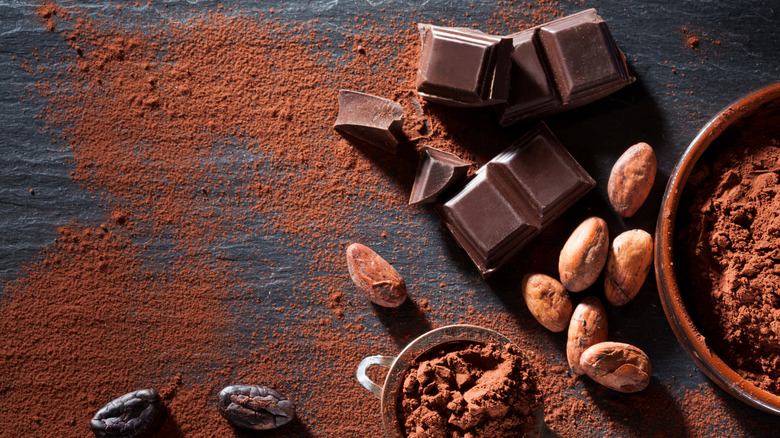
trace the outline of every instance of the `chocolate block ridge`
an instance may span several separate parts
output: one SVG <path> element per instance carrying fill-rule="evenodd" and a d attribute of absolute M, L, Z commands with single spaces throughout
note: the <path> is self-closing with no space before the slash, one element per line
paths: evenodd
<path fill-rule="evenodd" d="M 513 43 L 514 49 L 511 56 L 512 63 L 511 72 L 511 82 L 514 86 L 510 87 L 508 100 L 508 104 L 502 107 L 507 118 L 515 114 L 527 114 L 542 113 L 557 107 L 561 105 L 561 101 L 554 86 L 551 82 L 551 76 L 548 69 L 546 60 L 538 47 L 538 40 L 535 36 L 537 29 L 531 29 L 513 35 Z"/>
<path fill-rule="evenodd" d="M 467 253 L 483 276 L 487 277 L 513 257 L 531 240 L 585 194 L 595 186 L 595 182 L 566 150 L 544 123 L 540 123 L 506 150 L 480 168 L 472 179 L 457 193 L 437 208 L 439 214 L 459 244 Z"/>

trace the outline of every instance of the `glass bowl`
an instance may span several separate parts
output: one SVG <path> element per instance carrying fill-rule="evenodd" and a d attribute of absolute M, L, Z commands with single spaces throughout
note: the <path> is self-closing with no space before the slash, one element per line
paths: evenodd
<path fill-rule="evenodd" d="M 681 293 L 674 262 L 675 220 L 685 185 L 698 160 L 712 143 L 716 141 L 734 123 L 748 117 L 769 104 L 780 102 L 780 81 L 749 94 L 725 108 L 704 126 L 688 147 L 674 169 L 667 184 L 660 209 L 655 236 L 655 271 L 660 298 L 664 311 L 674 333 L 684 349 L 700 369 L 712 380 L 732 396 L 754 407 L 780 416 L 780 396 L 761 389 L 746 380 L 730 367 L 707 346 L 706 339 L 697 328 L 686 307 L 684 297 Z"/>

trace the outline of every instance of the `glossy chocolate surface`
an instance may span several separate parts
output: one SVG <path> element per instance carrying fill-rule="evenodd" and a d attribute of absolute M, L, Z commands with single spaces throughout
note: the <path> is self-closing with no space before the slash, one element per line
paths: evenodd
<path fill-rule="evenodd" d="M 438 212 L 460 245 L 464 248 L 483 276 L 487 276 L 503 265 L 526 244 L 586 193 L 595 186 L 595 182 L 570 155 L 545 124 L 541 123 L 506 150 L 479 169 L 472 180 L 460 191 L 438 208 Z"/>
<path fill-rule="evenodd" d="M 399 141 L 402 137 L 402 131 L 404 111 L 400 104 L 391 100 L 369 94 L 348 90 L 340 90 L 338 99 L 339 103 L 339 113 L 334 128 L 344 134 L 391 153 L 396 153 Z"/>
<path fill-rule="evenodd" d="M 426 24 L 418 24 L 422 43 L 422 53 L 418 69 L 417 82 L 418 92 L 426 99 L 438 103 L 454 106 L 482 106 L 491 105 L 506 101 L 508 95 L 510 62 L 509 58 L 512 48 L 511 39 L 488 35 L 472 29 L 443 27 Z"/>
<path fill-rule="evenodd" d="M 502 107 L 506 117 L 510 117 L 515 114 L 526 114 L 539 113 L 560 106 L 561 102 L 547 72 L 546 61 L 536 46 L 536 29 L 530 29 L 513 35 L 513 41 L 514 49 L 511 56 L 512 64 L 510 81 L 514 86 L 510 88 L 508 105 Z"/>
<path fill-rule="evenodd" d="M 449 153 L 433 148 L 424 146 L 421 151 L 420 159 L 409 202 L 410 205 L 430 203 L 435 202 L 442 193 L 465 178 L 471 163 Z"/>
<path fill-rule="evenodd" d="M 605 22 L 594 9 L 590 9 L 512 35 L 514 47 L 512 58 L 510 94 L 507 103 L 497 108 L 500 124 L 506 126 L 528 118 L 537 118 L 575 108 L 602 98 L 626 86 L 636 80 L 629 73 L 624 55 L 617 46 Z"/>

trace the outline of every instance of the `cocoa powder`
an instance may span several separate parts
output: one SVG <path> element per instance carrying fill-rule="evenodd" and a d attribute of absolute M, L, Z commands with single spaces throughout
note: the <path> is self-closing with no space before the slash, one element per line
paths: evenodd
<path fill-rule="evenodd" d="M 484 438 L 522 436 L 534 429 L 535 411 L 541 408 L 536 387 L 535 372 L 521 356 L 519 350 L 514 345 L 472 344 L 453 343 L 436 349 L 415 360 L 404 377 L 402 398 L 399 409 L 404 413 L 401 421 L 409 438 L 438 437 L 480 437 Z"/>
<path fill-rule="evenodd" d="M 686 194 L 691 203 L 682 219 L 678 228 L 682 265 L 678 272 L 692 292 L 688 302 L 689 308 L 694 309 L 697 322 L 709 345 L 727 364 L 756 386 L 780 395 L 780 290 L 780 180 L 780 104 L 774 103 L 728 129 L 721 140 L 712 145 L 690 176 Z"/>
<path fill-rule="evenodd" d="M 105 209 L 105 224 L 76 220 L 59 228 L 59 238 L 4 285 L 0 322 L 3 371 L 0 375 L 0 436 L 87 436 L 89 419 L 106 402 L 135 388 L 158 387 L 168 414 L 156 436 L 243 436 L 218 415 L 217 395 L 222 386 L 244 383 L 271 386 L 295 400 L 297 419 L 266 436 L 383 436 L 378 402 L 354 381 L 354 368 L 365 355 L 397 353 L 408 342 L 432 327 L 455 323 L 477 324 L 498 330 L 517 343 L 538 372 L 538 388 L 545 400 L 545 421 L 562 436 L 668 436 L 723 436 L 772 431 L 775 424 L 723 400 L 726 395 L 710 385 L 689 389 L 653 380 L 645 392 L 624 398 L 568 373 L 562 338 L 547 334 L 529 314 L 501 304 L 474 279 L 439 274 L 458 260 L 430 249 L 439 234 L 423 224 L 424 209 L 406 207 L 420 141 L 482 165 L 506 145 L 504 134 L 475 138 L 472 127 L 494 126 L 492 113 L 462 115 L 415 102 L 414 83 L 419 45 L 414 23 L 435 20 L 437 24 L 472 26 L 501 35 L 564 15 L 558 1 L 508 1 L 476 5 L 489 11 L 464 17 L 408 11 L 379 20 L 367 10 L 337 21 L 325 12 L 320 19 L 297 20 L 295 9 L 242 11 L 228 7 L 189 10 L 177 3 L 102 4 L 83 10 L 45 2 L 38 11 L 41 27 L 62 37 L 62 45 L 27 54 L 19 67 L 39 80 L 22 98 L 40 105 L 52 142 L 72 153 L 73 181 Z M 415 140 L 394 159 L 358 148 L 332 134 L 338 88 L 355 89 L 400 101 L 407 113 L 406 132 Z M 381 248 L 409 281 L 409 300 L 397 310 L 380 311 L 358 298 L 342 264 L 346 244 L 357 239 Z M 458 279 L 463 293 L 451 299 L 442 294 Z M 643 418 L 641 431 L 624 419 Z M 374 212 L 370 221 L 360 212 Z"/>
<path fill-rule="evenodd" d="M 104 206 L 107 221 L 101 226 L 76 223 L 60 227 L 61 240 L 42 251 L 41 260 L 24 267 L 22 275 L 5 285 L 2 317 L 4 366 L 13 371 L 1 375 L 0 436 L 85 436 L 90 418 L 103 404 L 135 388 L 158 387 L 168 412 L 159 436 L 226 436 L 232 429 L 216 410 L 219 388 L 236 383 L 266 385 L 282 391 L 297 403 L 297 419 L 274 433 L 284 436 L 381 436 L 381 422 L 368 394 L 354 383 L 354 367 L 364 357 L 380 351 L 393 352 L 431 325 L 426 323 L 393 329 L 364 321 L 373 308 L 357 299 L 344 269 L 343 254 L 348 240 L 409 242 L 408 236 L 387 236 L 385 230 L 402 223 L 409 234 L 419 228 L 406 204 L 416 161 L 412 150 L 392 159 L 357 148 L 332 132 L 338 88 L 352 88 L 395 99 L 412 115 L 406 128 L 439 148 L 471 157 L 476 153 L 461 140 L 462 130 L 448 131 L 425 104 L 418 114 L 413 83 L 419 46 L 414 15 L 381 29 L 367 15 L 349 18 L 336 34 L 318 19 L 296 23 L 270 11 L 245 13 L 227 8 L 154 14 L 160 4 L 82 10 L 46 2 L 37 9 L 43 28 L 62 35 L 62 47 L 35 55 L 20 67 L 40 80 L 26 97 L 41 104 L 51 138 L 72 152 L 72 180 Z M 388 212 L 358 234 L 352 230 L 365 219 L 354 213 L 369 206 Z M 516 27 L 528 26 L 520 6 L 499 19 Z M 275 277 L 287 280 L 292 269 L 299 275 L 291 290 L 275 290 Z M 421 251 L 418 246 L 390 244 L 388 249 L 404 256 Z M 247 254 L 266 254 L 248 262 Z M 541 10 L 533 20 L 547 21 Z M 395 319 L 409 313 L 404 307 Z"/>

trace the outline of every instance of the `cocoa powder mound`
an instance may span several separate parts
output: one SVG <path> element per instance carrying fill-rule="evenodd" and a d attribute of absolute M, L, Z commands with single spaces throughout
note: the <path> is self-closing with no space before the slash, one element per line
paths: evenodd
<path fill-rule="evenodd" d="M 721 140 L 712 145 L 705 158 L 693 170 L 687 189 L 692 200 L 679 230 L 683 265 L 681 278 L 690 278 L 691 297 L 689 308 L 695 310 L 698 324 L 709 345 L 729 365 L 750 382 L 763 389 L 780 394 L 780 249 L 780 124 L 780 105 L 775 103 L 728 129 Z"/>
<path fill-rule="evenodd" d="M 453 343 L 436 349 L 416 359 L 404 377 L 400 410 L 403 414 L 401 420 L 409 438 L 480 437 L 486 438 L 523 436 L 533 430 L 536 410 L 540 408 L 533 369 L 523 360 L 517 347 L 512 345 L 472 344 Z"/>

